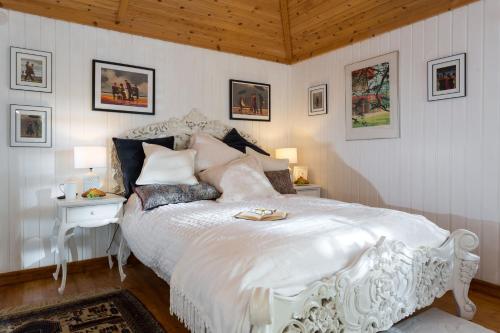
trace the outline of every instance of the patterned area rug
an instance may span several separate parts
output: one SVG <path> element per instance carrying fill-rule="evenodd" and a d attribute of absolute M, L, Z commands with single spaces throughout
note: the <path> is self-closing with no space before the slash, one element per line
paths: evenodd
<path fill-rule="evenodd" d="M 34 309 L 27 311 L 0 316 L 0 333 L 166 333 L 152 315 L 136 297 L 126 290 L 121 290 L 92 297 Z"/>

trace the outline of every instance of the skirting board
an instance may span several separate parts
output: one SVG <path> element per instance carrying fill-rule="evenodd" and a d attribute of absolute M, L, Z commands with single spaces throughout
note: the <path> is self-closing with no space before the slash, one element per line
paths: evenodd
<path fill-rule="evenodd" d="M 56 268 L 56 265 L 16 271 L 4 273 L 0 273 L 0 287 L 13 284 L 26 282 L 48 278 L 52 278 L 52 275 Z M 108 267 L 108 261 L 107 257 L 96 258 L 68 263 L 68 273 L 71 274 L 103 269 Z M 474 279 L 471 284 L 470 289 L 492 297 L 500 298 L 500 286 L 491 283 L 476 279 Z M 136 264 L 140 262 L 132 255 L 127 260 L 128 264 Z"/>
<path fill-rule="evenodd" d="M 49 278 L 53 278 L 52 274 L 56 271 L 56 265 L 52 265 L 38 268 L 21 270 L 10 272 L 0 273 L 0 287 L 8 285 L 32 281 Z M 68 275 L 72 274 L 98 270 L 103 269 L 109 269 L 107 257 L 100 257 L 91 259 L 72 262 L 68 263 Z M 127 260 L 127 264 L 134 264 L 139 261 L 132 255 Z M 116 260 L 115 263 L 115 268 L 116 267 Z"/>

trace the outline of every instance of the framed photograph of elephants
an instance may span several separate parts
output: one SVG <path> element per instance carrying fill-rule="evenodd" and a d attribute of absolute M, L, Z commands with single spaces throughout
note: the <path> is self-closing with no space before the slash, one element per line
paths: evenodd
<path fill-rule="evenodd" d="M 11 72 L 10 85 L 11 89 L 49 93 L 52 93 L 52 53 L 15 47 L 11 47 Z"/>
<path fill-rule="evenodd" d="M 351 140 L 396 138 L 400 136 L 398 89 L 398 51 L 379 56 L 346 66 L 345 70 L 346 82 L 346 139 Z"/>
<path fill-rule="evenodd" d="M 116 112 L 151 115 L 155 115 L 155 70 L 151 68 L 147 68 L 97 60 L 93 60 L 93 81 L 92 102 L 93 110 L 100 111 Z"/>
<path fill-rule="evenodd" d="M 244 81 L 230 79 L 229 83 L 230 89 L 229 93 L 230 99 L 229 103 L 230 107 L 230 119 L 236 120 L 271 121 L 271 86 L 268 84 Z"/>

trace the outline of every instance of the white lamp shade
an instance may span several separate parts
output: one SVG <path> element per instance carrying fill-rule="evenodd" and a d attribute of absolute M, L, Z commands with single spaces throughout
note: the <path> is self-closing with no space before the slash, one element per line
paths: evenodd
<path fill-rule="evenodd" d="M 79 147 L 74 147 L 74 168 L 106 168 L 106 147 L 100 146 L 81 146 Z"/>
<path fill-rule="evenodd" d="M 277 148 L 275 154 L 276 152 L 276 158 L 279 159 L 288 159 L 290 164 L 294 164 L 297 163 L 297 148 Z"/>

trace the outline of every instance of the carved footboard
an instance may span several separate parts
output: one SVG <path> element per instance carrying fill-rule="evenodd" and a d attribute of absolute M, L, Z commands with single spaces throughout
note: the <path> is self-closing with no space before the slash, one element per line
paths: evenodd
<path fill-rule="evenodd" d="M 376 332 L 388 329 L 395 323 L 408 316 L 418 309 L 428 306 L 437 298 L 443 296 L 446 291 L 453 290 L 459 315 L 471 320 L 477 309 L 468 297 L 469 285 L 478 268 L 479 257 L 470 252 L 477 247 L 479 242 L 476 235 L 466 230 L 457 230 L 451 234 L 450 238 L 439 248 L 422 247 L 417 249 L 408 248 L 403 242 L 380 239 L 377 245 L 365 251 L 355 263 L 331 277 L 314 283 L 298 295 L 290 297 L 274 294 L 272 290 L 264 288 L 256 288 L 253 292 L 249 310 L 253 333 L 345 333 Z"/>

